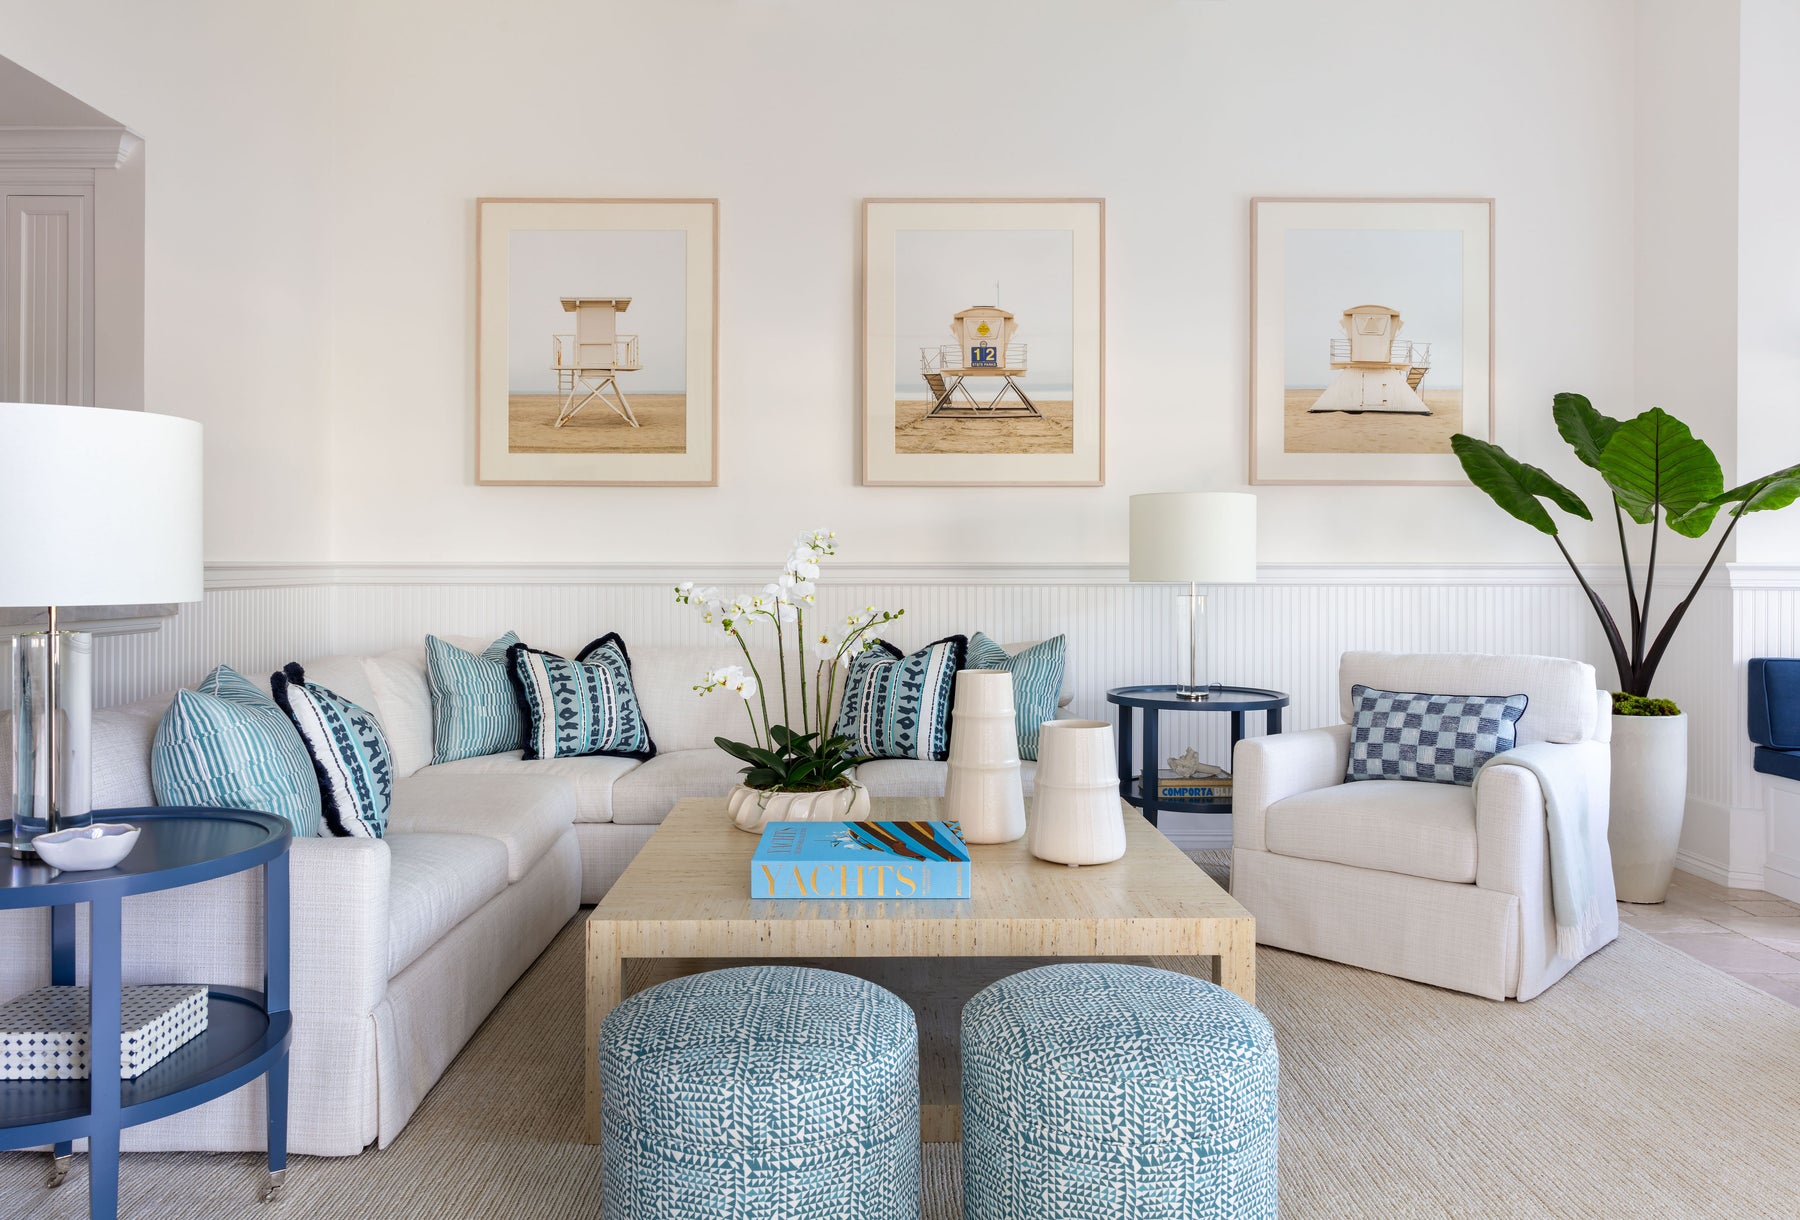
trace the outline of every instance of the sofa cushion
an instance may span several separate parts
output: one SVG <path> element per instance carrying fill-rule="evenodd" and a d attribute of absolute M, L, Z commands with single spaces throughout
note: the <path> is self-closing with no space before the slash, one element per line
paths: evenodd
<path fill-rule="evenodd" d="M 431 764 L 433 755 L 432 701 L 422 648 L 399 649 L 363 660 L 365 675 L 377 701 L 376 712 L 382 723 L 394 755 L 396 778 L 408 776 Z"/>
<path fill-rule="evenodd" d="M 484 836 L 499 841 L 507 851 L 507 882 L 519 881 L 573 823 L 575 794 L 565 780 L 508 775 L 471 775 L 434 767 L 397 782 L 389 822 L 390 832 Z"/>
<path fill-rule="evenodd" d="M 858 765 L 854 772 L 856 780 L 866 788 L 872 797 L 943 797 L 945 790 L 948 764 L 923 760 L 903 759 L 869 760 Z M 1037 762 L 1024 760 L 1021 764 L 1021 777 L 1023 792 L 1028 798 L 1033 792 Z"/>
<path fill-rule="evenodd" d="M 745 737 L 749 728 L 741 698 L 728 692 L 702 696 L 695 691 L 708 672 L 732 664 L 744 665 L 744 656 L 735 643 L 723 639 L 718 645 L 689 647 L 645 647 L 632 649 L 632 678 L 645 721 L 660 750 L 668 752 L 714 748 L 714 737 L 723 736 L 734 739 Z M 776 671 L 758 654 L 756 663 L 766 681 L 777 682 Z M 778 700 L 779 689 L 767 690 L 770 700 Z"/>
<path fill-rule="evenodd" d="M 94 711 L 92 729 L 92 802 L 95 809 L 135 808 L 155 805 L 150 763 L 151 746 L 161 720 L 172 699 L 167 693 L 128 704 Z M 5 745 L 11 741 L 12 712 L 0 710 L 0 819 L 10 818 L 13 812 L 12 751 Z"/>
<path fill-rule="evenodd" d="M 508 649 L 521 641 L 515 632 L 507 631 L 478 653 L 457 646 L 430 634 L 426 638 L 427 672 L 431 688 L 433 723 L 433 762 L 440 763 L 510 751 L 521 746 L 525 732 L 519 704 L 506 670 Z"/>
<path fill-rule="evenodd" d="M 387 840 L 391 855 L 389 900 L 388 977 L 397 975 L 459 923 L 506 889 L 508 882 L 508 855 L 506 846 L 496 839 L 464 834 L 408 833 L 390 835 Z"/>
<path fill-rule="evenodd" d="M 1391 780 L 1373 780 L 1323 788 L 1270 804 L 1265 814 L 1265 841 L 1269 852 L 1454 883 L 1473 883 L 1476 878 L 1477 834 L 1472 790 L 1463 786 Z"/>
<path fill-rule="evenodd" d="M 600 755 L 525 761 L 521 749 L 509 752 L 464 759 L 431 767 L 429 772 L 471 775 L 491 775 L 559 778 L 571 784 L 574 797 L 574 821 L 580 823 L 605 823 L 613 820 L 613 785 L 620 777 L 642 765 L 636 760 Z"/>
<path fill-rule="evenodd" d="M 285 819 L 296 837 L 318 836 L 321 828 L 321 788 L 305 746 L 290 719 L 268 694 L 227 666 L 220 665 L 203 679 L 197 690 L 178 690 L 158 726 L 150 754 L 153 783 L 158 805 L 262 811 Z"/>
<path fill-rule="evenodd" d="M 1544 741 L 1567 743 L 1593 739 L 1597 725 L 1596 679 L 1593 667 L 1583 662 L 1549 657 L 1476 654 L 1412 654 L 1348 652 L 1340 659 L 1340 712 L 1346 724 L 1352 721 L 1357 704 L 1351 689 L 1358 683 L 1383 690 L 1493 694 L 1524 694 L 1529 699 L 1527 711 L 1517 723 L 1517 745 Z"/>
<path fill-rule="evenodd" d="M 614 823 L 632 825 L 659 824 L 678 801 L 690 797 L 722 798 L 739 780 L 745 764 L 714 748 L 663 752 L 617 779 L 612 792 L 612 819 Z"/>

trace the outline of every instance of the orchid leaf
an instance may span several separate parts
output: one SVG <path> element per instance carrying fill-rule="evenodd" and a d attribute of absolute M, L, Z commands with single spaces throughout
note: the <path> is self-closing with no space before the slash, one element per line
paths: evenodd
<path fill-rule="evenodd" d="M 1671 528 L 1687 537 L 1698 537 L 1709 527 L 1718 507 L 1707 503 L 1723 489 L 1723 474 L 1717 458 L 1705 442 L 1693 436 L 1687 426 L 1657 407 L 1619 425 L 1600 455 L 1598 469 L 1627 513 L 1640 524 L 1652 523 L 1659 508 L 1666 514 Z"/>
<path fill-rule="evenodd" d="M 1591 468 L 1599 469 L 1601 454 L 1622 423 L 1599 412 L 1584 395 L 1564 392 L 1554 396 L 1553 416 L 1559 433 L 1574 451 L 1578 459 Z"/>
<path fill-rule="evenodd" d="M 1559 531 L 1555 521 L 1539 500 L 1545 497 L 1565 511 L 1591 521 L 1591 513 L 1577 495 L 1539 468 L 1517 461 L 1497 445 L 1459 433 L 1452 437 L 1452 447 L 1470 481 L 1488 494 L 1503 510 L 1543 533 L 1556 535 Z"/>

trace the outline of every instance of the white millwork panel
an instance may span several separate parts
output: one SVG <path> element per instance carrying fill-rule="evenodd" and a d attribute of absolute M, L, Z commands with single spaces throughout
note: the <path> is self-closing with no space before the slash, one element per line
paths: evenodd
<path fill-rule="evenodd" d="M 0 372 L 0 399 L 24 402 L 84 405 L 93 404 L 93 233 L 91 193 L 80 187 L 81 193 L 11 193 L 4 195 L 4 248 L 0 252 Z"/>

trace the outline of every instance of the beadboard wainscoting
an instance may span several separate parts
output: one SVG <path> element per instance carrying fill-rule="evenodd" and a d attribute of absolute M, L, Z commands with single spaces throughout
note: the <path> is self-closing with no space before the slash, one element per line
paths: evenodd
<path fill-rule="evenodd" d="M 195 681 L 221 661 L 259 678 L 287 661 L 335 653 L 375 652 L 418 641 L 429 631 L 490 637 L 510 628 L 532 643 L 567 650 L 614 630 L 632 644 L 703 644 L 716 637 L 670 595 L 682 578 L 736 592 L 760 590 L 767 570 L 750 565 L 220 564 L 209 567 L 207 599 L 151 630 L 108 634 L 97 639 L 98 697 L 108 706 Z M 1337 722 L 1336 661 L 1345 650 L 1474 651 L 1572 656 L 1594 662 L 1603 686 L 1616 680 L 1595 616 L 1565 568 L 1555 565 L 1345 565 L 1267 565 L 1255 585 L 1209 588 L 1203 636 L 1203 680 L 1278 688 L 1293 695 L 1285 724 L 1292 730 Z M 1185 667 L 1185 589 L 1127 584 L 1123 565 L 862 565 L 839 561 L 828 571 L 817 613 L 830 623 L 867 604 L 907 611 L 889 638 L 908 650 L 948 634 L 981 631 L 1007 643 L 1066 633 L 1075 715 L 1114 720 L 1103 695 L 1110 686 L 1176 680 Z M 1702 591 L 1658 678 L 1658 688 L 1691 713 L 1689 824 L 1683 839 L 1682 867 L 1732 885 L 1760 885 L 1768 795 L 1750 764 L 1744 733 L 1743 658 L 1794 651 L 1800 574 L 1733 571 L 1729 582 L 1721 571 Z M 1164 717 L 1166 755 L 1194 746 L 1203 758 L 1226 761 L 1227 717 L 1198 713 Z M 1169 822 L 1184 846 L 1228 842 L 1227 819 L 1194 817 Z M 1694 572 L 1669 571 L 1658 603 L 1665 611 Z M 1624 604 L 1617 574 L 1597 581 L 1601 594 Z M 1789 864 L 1800 884 L 1800 826 Z"/>
<path fill-rule="evenodd" d="M 1731 837 L 1734 849 L 1741 840 L 1745 848 L 1730 861 L 1731 876 L 1756 875 L 1757 884 L 1791 901 L 1800 901 L 1800 783 L 1756 772 L 1747 732 L 1747 661 L 1754 657 L 1800 657 L 1800 565 L 1732 565 L 1734 726 L 1729 757 L 1731 789 L 1729 816 L 1740 833 Z"/>

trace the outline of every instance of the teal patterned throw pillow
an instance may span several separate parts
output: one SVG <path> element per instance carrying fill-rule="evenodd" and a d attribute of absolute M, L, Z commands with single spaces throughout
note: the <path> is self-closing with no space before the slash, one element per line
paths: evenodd
<path fill-rule="evenodd" d="M 508 650 L 521 640 L 510 630 L 477 655 L 429 634 L 426 638 L 427 673 L 432 702 L 434 765 L 520 749 L 525 725 L 508 674 Z"/>
<path fill-rule="evenodd" d="M 968 649 L 967 637 L 959 635 L 939 640 L 908 656 L 883 640 L 852 658 L 845 677 L 845 693 L 834 732 L 853 741 L 852 752 L 860 759 L 907 758 L 942 761 L 947 758 L 955 673 L 963 667 Z"/>
<path fill-rule="evenodd" d="M 321 800 L 326 833 L 340 837 L 384 837 L 392 796 L 393 771 L 391 751 L 376 716 L 322 686 L 307 683 L 301 666 L 292 662 L 270 677 L 275 702 L 287 713 L 311 757 Z"/>
<path fill-rule="evenodd" d="M 193 690 L 180 690 L 159 723 L 150 756 L 153 789 L 159 805 L 260 811 L 285 818 L 297 838 L 320 834 L 321 792 L 305 747 L 288 717 L 270 696 L 227 666 L 218 666 Z"/>
<path fill-rule="evenodd" d="M 628 654 L 619 635 L 611 633 L 589 644 L 574 661 L 518 643 L 509 648 L 509 674 L 526 728 L 523 757 L 528 760 L 591 755 L 605 755 L 647 760 L 657 753 L 635 695 Z"/>
<path fill-rule="evenodd" d="M 969 645 L 968 667 L 973 669 L 1010 671 L 1013 676 L 1015 712 L 1019 754 L 1022 759 L 1037 760 L 1040 730 L 1044 723 L 1055 718 L 1065 669 L 1066 637 L 1059 635 L 1033 645 L 1016 654 L 1008 654 L 1003 647 L 978 631 Z"/>

